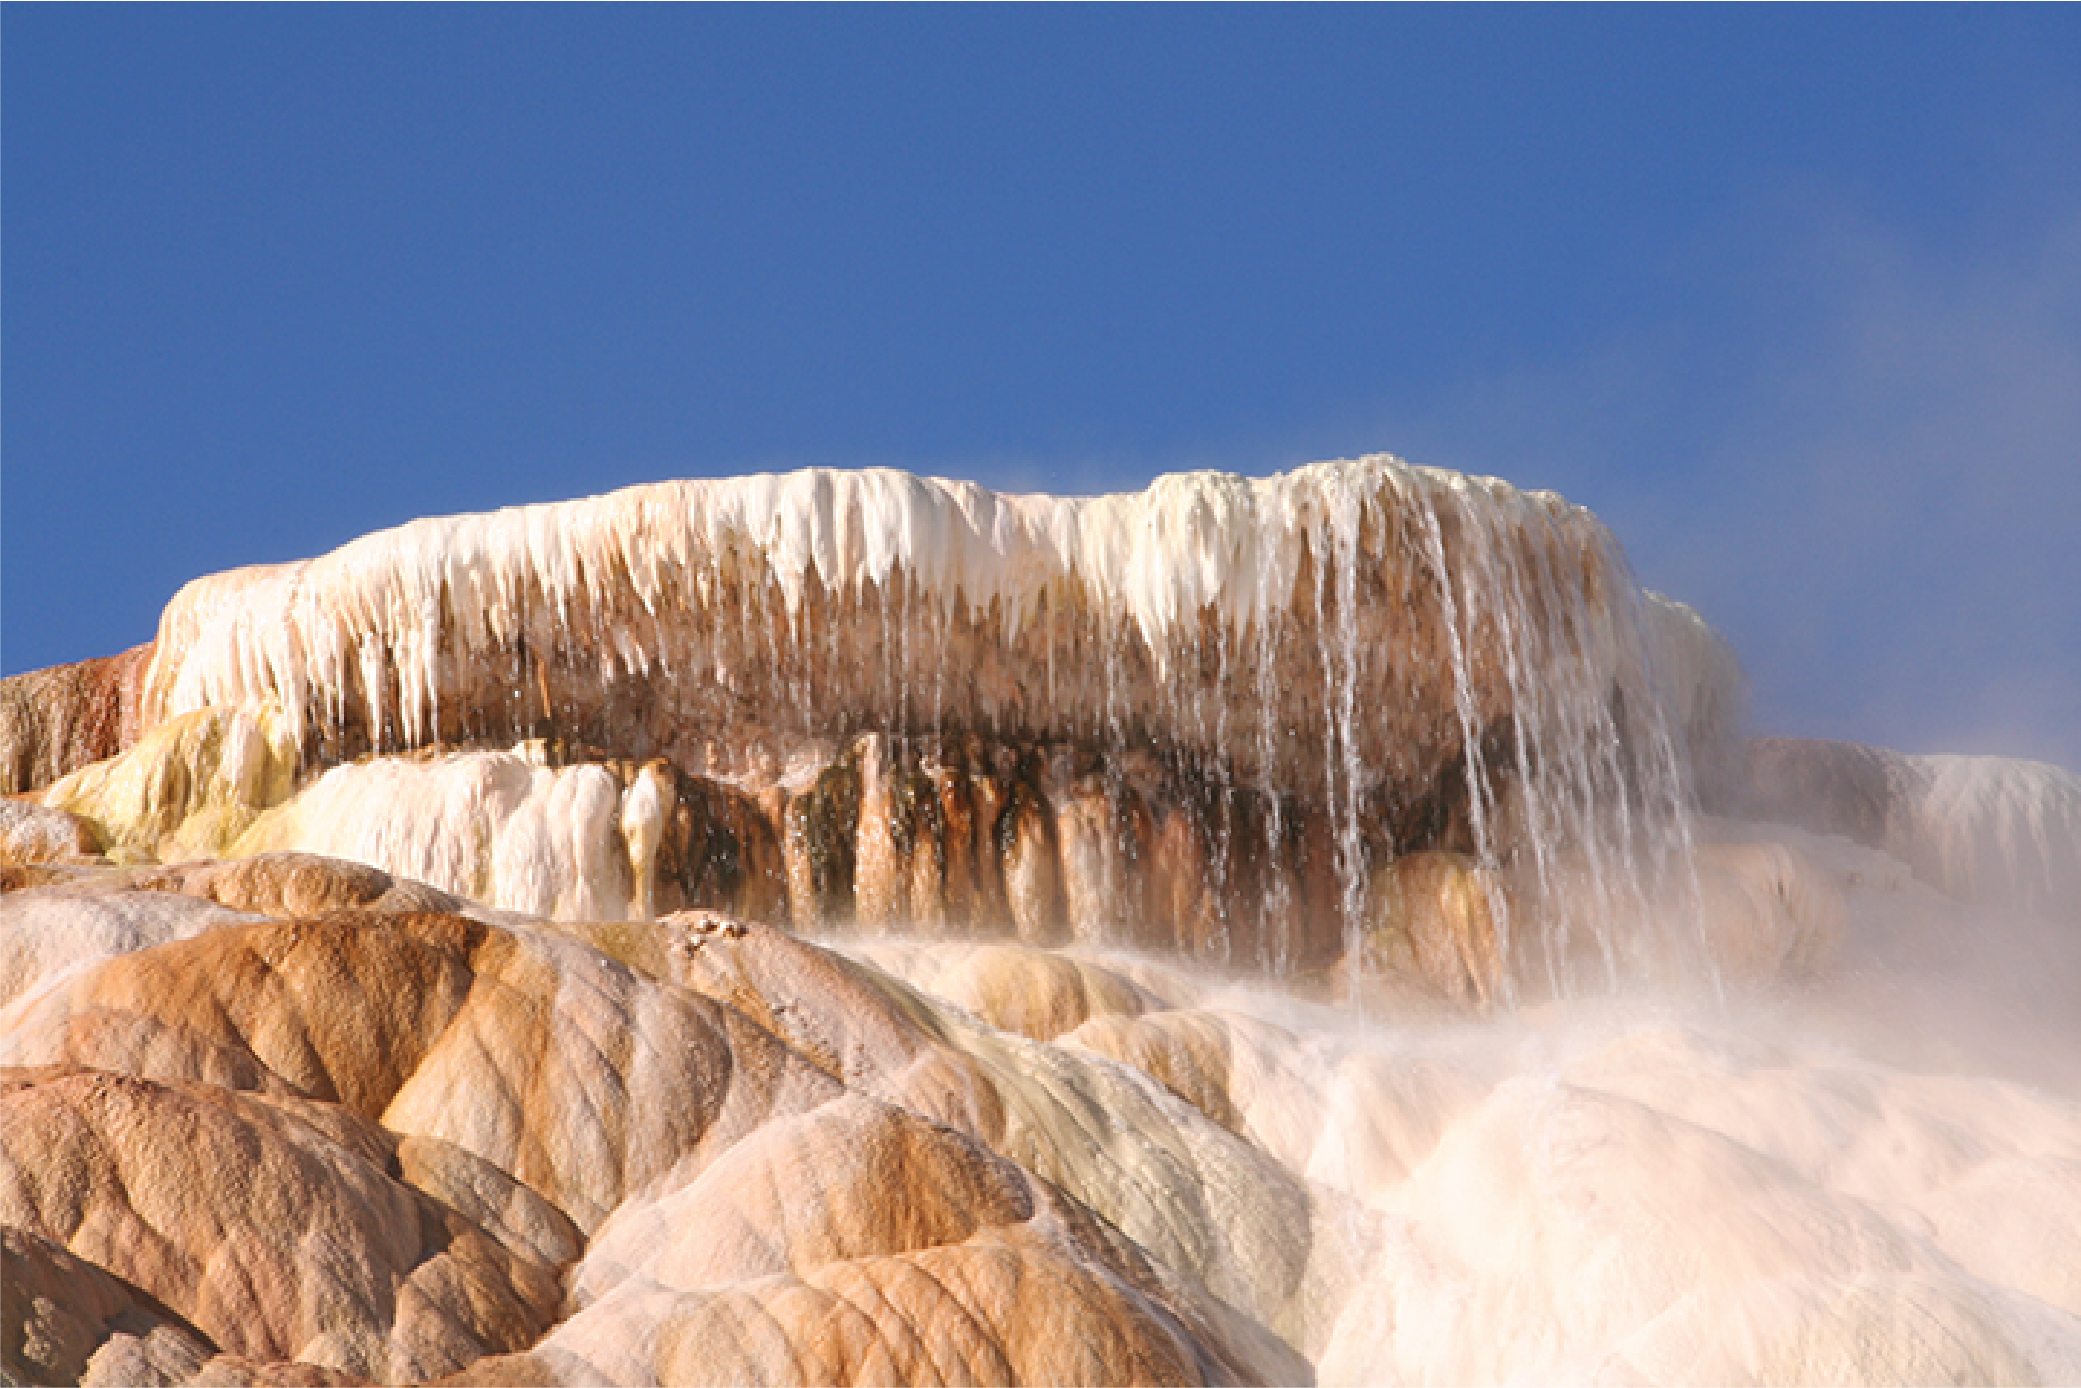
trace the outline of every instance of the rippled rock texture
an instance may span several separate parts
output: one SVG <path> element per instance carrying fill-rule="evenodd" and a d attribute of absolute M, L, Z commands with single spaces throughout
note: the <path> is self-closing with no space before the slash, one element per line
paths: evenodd
<path fill-rule="evenodd" d="M 949 1022 L 893 981 L 785 936 L 720 918 L 675 918 L 617 942 L 634 967 L 566 934 L 439 911 L 440 895 L 355 865 L 287 855 L 152 873 L 114 872 L 0 896 L 12 997 L 0 1020 L 0 1220 L 9 1230 L 8 1372 L 26 1381 L 205 1381 L 234 1361 L 265 1377 L 310 1364 L 352 1381 L 425 1382 L 468 1369 L 520 1381 L 743 1382 L 890 1380 L 1219 1382 L 1300 1380 L 1306 1362 L 1208 1288 L 1257 1292 L 1246 1271 L 1275 1235 L 1248 1207 L 1169 1213 L 1148 1152 L 1179 1119 L 1131 1132 L 1092 1096 L 1001 1092 L 1026 1081 L 975 1025 Z M 1049 1159 L 1120 1222 L 1004 1154 L 1049 1146 L 1065 1122 L 1120 1126 L 1125 1146 Z M 719 975 L 694 945 L 743 956 Z M 1273 1195 L 1305 1213 L 1308 1198 L 1288 1181 Z M 1123 1227 L 1173 1256 L 1159 1265 Z"/>
<path fill-rule="evenodd" d="M 98 868 L 0 894 L 8 996 L 0 1014 L 0 1224 L 6 1242 L 5 1373 L 31 1383 L 1275 1383 L 1548 1378 L 1732 1382 L 2047 1381 L 2081 1371 L 2081 1288 L 2069 1253 L 2081 1233 L 2081 1106 L 2019 1084 L 1919 1075 L 1786 1036 L 1769 1042 L 1623 1007 L 1559 1034 L 1550 1021 L 1445 1024 L 1415 1008 L 1385 1032 L 1285 997 L 1121 953 L 905 938 L 834 949 L 711 910 L 646 921 L 546 922 L 493 912 L 357 864 L 283 853 L 172 868 Z M 1732 923 L 1803 922 L 1821 906 L 1782 902 L 1831 890 L 1835 932 L 1954 907 L 1869 853 L 1798 838 L 1719 845 Z"/>

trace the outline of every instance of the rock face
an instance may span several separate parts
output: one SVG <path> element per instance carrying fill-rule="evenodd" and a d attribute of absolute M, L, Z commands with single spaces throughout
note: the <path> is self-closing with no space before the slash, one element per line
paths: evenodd
<path fill-rule="evenodd" d="M 212 1354 L 206 1339 L 126 1282 L 44 1238 L 11 1225 L 0 1228 L 0 1251 L 6 1263 L 5 1314 L 0 1316 L 0 1367 L 12 1383 L 63 1384 L 84 1382 L 178 1382 L 194 1377 Z"/>
<path fill-rule="evenodd" d="M 24 866 L 98 855 L 102 847 L 99 835 L 89 823 L 65 810 L 16 800 L 0 800 L 0 866 Z"/>
<path fill-rule="evenodd" d="M 119 654 L 0 679 L 0 793 L 18 793 L 39 789 L 88 764 L 113 756 L 134 743 L 144 728 L 140 702 L 155 647 L 149 643 Z"/>
<path fill-rule="evenodd" d="M 148 1294 L 217 1347 L 257 1362 L 305 1360 L 373 1381 L 424 1381 L 458 1369 L 487 1353 L 526 1347 L 546 1329 L 561 1298 L 553 1268 L 503 1245 L 451 1209 L 393 1179 L 395 1141 L 349 1113 L 202 1084 L 144 1080 L 129 1074 L 87 1071 L 13 1080 L 0 1095 L 0 1143 L 6 1170 L 30 1177 L 0 1184 L 0 1221 L 73 1253 Z"/>
<path fill-rule="evenodd" d="M 554 733 L 638 758 L 661 753 L 698 772 L 705 740 L 721 740 L 725 758 L 872 727 L 902 738 L 960 730 L 1041 743 L 1141 732 L 1247 782 L 1319 784 L 1342 749 L 1278 733 L 1337 721 L 1348 690 L 1386 686 L 1401 692 L 1338 730 L 1367 780 L 1428 776 L 1466 736 L 1513 712 L 1529 726 L 1540 714 L 1511 684 L 1514 667 L 1626 689 L 1622 723 L 1659 705 L 1635 664 L 1652 653 L 1665 663 L 1679 733 L 1728 693 L 1703 626 L 1663 606 L 1644 628 L 1611 538 L 1589 514 L 1552 496 L 1375 458 L 1308 468 L 1263 481 L 1206 473 L 1162 477 L 1145 493 L 1086 499 L 999 495 L 975 486 L 874 469 L 659 484 L 577 502 L 415 523 L 304 564 L 237 571 L 192 583 L 167 609 L 145 709 L 148 724 L 196 709 L 273 698 L 334 754 Z"/>
<path fill-rule="evenodd" d="M 1138 496 L 1058 501 L 880 472 L 669 484 L 566 505 L 412 524 L 306 563 L 202 579 L 169 606 L 154 652 L 11 684 L 0 731 L 36 801 L 0 800 L 0 1364 L 9 1382 L 663 1384 L 2081 1380 L 2081 1098 L 1972 1075 L 1983 1056 L 2081 1054 L 2081 962 L 2059 913 L 2081 901 L 2081 780 L 2054 768 L 1811 744 L 1757 743 L 1745 775 L 1720 758 L 1739 678 L 1703 624 L 1634 587 L 1602 527 L 1556 498 L 1369 458 L 1268 479 L 1169 477 Z M 1716 796 L 1817 832 L 1694 816 L 1694 770 Z M 1949 1031 L 1953 991 L 2023 975 L 2028 993 L 1994 991 Z M 1909 1061 L 1853 1056 L 1864 1026 Z M 2013 909 L 1974 915 L 1925 884 Z M 2004 973 L 2003 929 L 2030 948 Z"/>
<path fill-rule="evenodd" d="M 1726 739 L 1740 678 L 1722 643 L 1690 612 L 1636 589 L 1608 532 L 1560 498 L 1374 457 L 1257 480 L 1207 473 L 1163 477 L 1143 493 L 1084 499 L 1001 495 L 972 485 L 871 470 L 660 484 L 570 503 L 414 523 L 307 562 L 198 579 L 167 606 L 137 714 L 138 747 L 117 764 L 78 772 L 45 798 L 92 820 L 113 850 L 166 858 L 294 849 L 349 856 L 506 908 L 567 918 L 641 916 L 701 905 L 806 927 L 917 928 L 964 938 L 1131 943 L 1281 971 L 1329 968 L 1365 928 L 1374 869 L 1413 851 L 1455 851 L 1492 867 L 1536 841 L 1589 855 L 1605 876 L 1653 864 L 1681 843 L 1690 767 Z"/>
<path fill-rule="evenodd" d="M 1542 865 L 1572 853 L 1602 882 L 1663 874 L 1684 843 L 1691 771 L 1725 742 L 1740 692 L 1732 656 L 1694 614 L 1634 587 L 1614 540 L 1592 516 L 1554 496 L 1372 457 L 1257 480 L 1207 473 L 1163 477 L 1142 493 L 1093 498 L 1001 495 L 973 485 L 874 470 L 657 484 L 581 501 L 415 523 L 303 563 L 235 571 L 192 582 L 167 606 L 157 643 L 92 676 L 129 699 L 108 759 L 75 768 L 81 737 L 52 741 L 62 699 L 19 693 L 24 732 L 46 805 L 79 815 L 118 860 L 171 861 L 292 850 L 351 858 L 501 909 L 568 919 L 642 918 L 698 906 L 808 930 L 917 931 L 959 939 L 1126 944 L 1285 975 L 1336 968 L 1383 909 L 1368 898 L 1386 866 L 1415 853 L 1456 853 L 1488 872 L 1523 859 L 1516 890 L 1530 899 L 1565 888 Z M 1541 962 L 1537 944 L 1499 924 L 1492 937 L 1507 958 L 1466 975 L 1479 995 Z M 91 685 L 86 666 L 46 684 Z"/>
<path fill-rule="evenodd" d="M 77 814 L 92 823 L 110 846 L 144 860 L 204 855 L 237 839 L 263 809 L 290 795 L 297 767 L 296 752 L 279 709 L 264 707 L 205 709 L 154 726 L 122 754 L 68 774 L 43 791 L 44 804 Z"/>

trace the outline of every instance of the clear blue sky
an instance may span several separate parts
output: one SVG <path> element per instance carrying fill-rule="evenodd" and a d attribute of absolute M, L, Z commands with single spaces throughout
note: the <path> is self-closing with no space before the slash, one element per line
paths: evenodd
<path fill-rule="evenodd" d="M 1743 652 L 1764 729 L 2081 762 L 2081 8 L 1627 8 L 81 8 L 8 5 L 0 15 L 0 532 L 0 664 L 9 673 L 148 640 L 164 599 L 195 574 L 306 555 L 414 516 L 585 494 L 644 479 L 869 461 L 1061 492 L 1127 488 L 1180 466 L 1265 472 L 1312 458 L 1381 450 L 1557 489 L 1608 519 L 1646 581 L 1697 605 Z"/>

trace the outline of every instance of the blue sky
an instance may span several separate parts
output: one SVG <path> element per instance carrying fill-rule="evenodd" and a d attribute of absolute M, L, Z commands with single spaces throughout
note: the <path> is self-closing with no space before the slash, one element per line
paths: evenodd
<path fill-rule="evenodd" d="M 643 479 L 874 462 L 1058 492 L 1128 488 L 1181 466 L 1263 473 L 1314 458 L 1380 450 L 1559 490 L 1609 521 L 1647 582 L 1697 605 L 1742 651 L 1762 729 L 2081 762 L 2081 9 L 2051 8 L 443 8 L 7 7 L 0 25 L 0 665 L 8 673 L 145 641 L 181 581 L 223 567 L 306 556 L 412 516 L 587 494 Z"/>

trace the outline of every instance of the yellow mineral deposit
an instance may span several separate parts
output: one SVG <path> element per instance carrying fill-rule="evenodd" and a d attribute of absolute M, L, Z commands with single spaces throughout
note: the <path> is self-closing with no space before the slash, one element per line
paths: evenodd
<path fill-rule="evenodd" d="M 128 751 L 65 776 L 43 793 L 44 804 L 70 811 L 97 826 L 108 843 L 147 860 L 213 856 L 226 852 L 265 810 L 289 797 L 299 763 L 292 726 L 275 701 L 264 699 L 253 705 L 200 709 L 155 725 Z"/>

